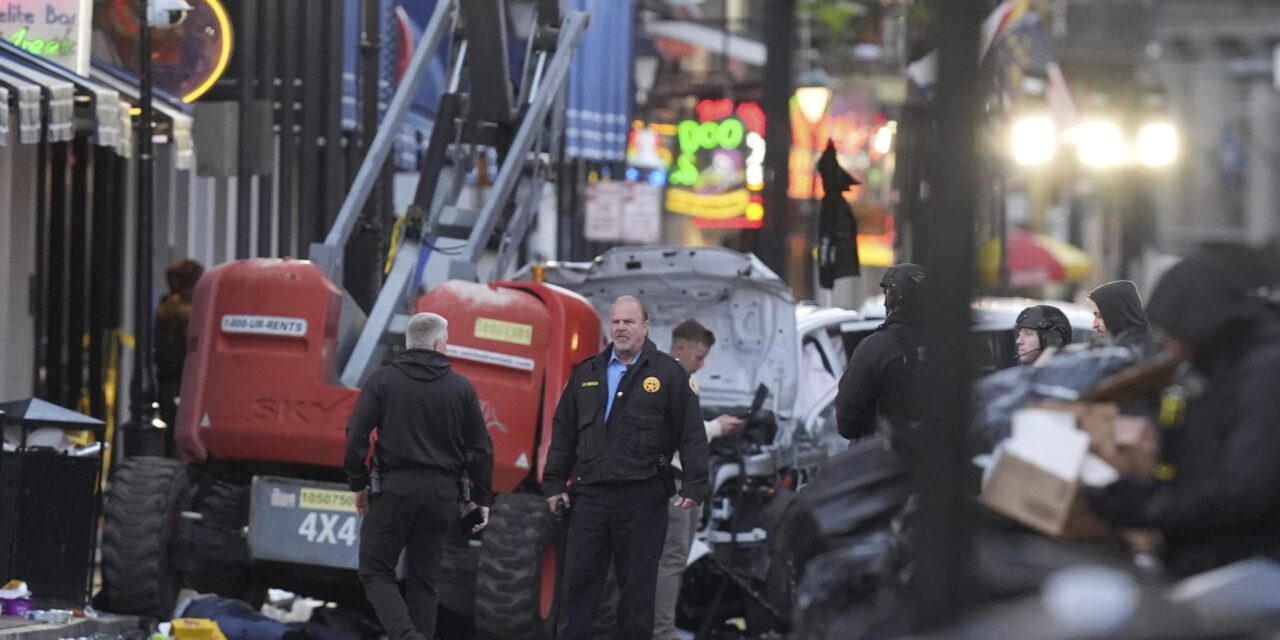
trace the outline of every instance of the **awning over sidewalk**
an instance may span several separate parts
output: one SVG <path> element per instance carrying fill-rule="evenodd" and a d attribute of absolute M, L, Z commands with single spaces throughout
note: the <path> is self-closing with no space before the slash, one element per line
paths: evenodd
<path fill-rule="evenodd" d="M 121 156 L 130 157 L 132 147 L 132 108 L 139 104 L 139 90 L 136 79 L 95 61 L 90 77 L 80 76 L 57 64 L 29 53 L 7 42 L 0 42 L 0 88 L 6 95 L 0 97 L 0 135 L 7 130 L 10 110 L 16 112 L 19 144 L 71 141 L 78 132 L 89 132 L 95 144 L 114 148 Z M 157 142 L 171 142 L 176 149 L 175 164 L 178 169 L 194 169 L 194 151 L 192 137 L 192 118 L 180 100 L 158 91 L 153 101 L 157 122 L 162 125 L 157 133 Z M 5 134 L 0 136 L 0 144 L 5 144 Z"/>
<path fill-rule="evenodd" d="M 0 43 L 0 58 L 8 60 L 29 70 L 27 74 L 38 73 L 72 85 L 75 96 L 72 108 L 72 136 L 77 126 L 87 126 L 92 127 L 94 142 L 101 146 L 119 147 L 120 125 L 120 101 L 118 92 L 92 80 L 78 75 L 63 67 L 39 56 L 34 55 L 8 43 Z M 75 114 L 75 108 L 84 107 L 81 114 Z"/>
<path fill-rule="evenodd" d="M 155 131 L 156 141 L 174 144 L 174 167 L 181 170 L 193 169 L 195 165 L 194 147 L 192 135 L 193 127 L 193 118 L 187 111 L 188 107 L 177 97 L 157 90 L 152 102 L 157 118 L 168 124 L 167 131 L 163 130 Z M 95 60 L 91 70 L 92 79 L 118 91 L 128 105 L 136 106 L 140 104 L 140 91 L 134 78 L 111 66 Z M 132 136 L 127 135 L 124 155 L 131 156 Z M 122 121 L 131 129 L 131 119 L 127 109 L 123 115 Z"/>
<path fill-rule="evenodd" d="M 662 38 L 676 41 L 695 46 L 704 50 L 752 65 L 762 67 L 767 59 L 767 47 L 761 42 L 688 21 L 657 21 L 646 24 L 645 31 L 650 38 Z"/>
<path fill-rule="evenodd" d="M 566 152 L 569 156 L 595 160 L 619 161 L 624 159 L 630 128 L 631 80 L 633 65 L 631 50 L 634 0 L 573 0 L 571 9 L 590 12 L 590 22 L 583 40 L 572 61 L 570 73 L 566 131 Z"/>
<path fill-rule="evenodd" d="M 41 134 L 41 110 L 42 90 L 39 85 L 6 73 L 0 68 L 0 87 L 6 91 L 4 114 L 7 121 L 9 109 L 17 112 L 18 142 L 22 144 L 33 144 L 39 142 Z M 0 137 L 0 145 L 6 144 L 7 137 Z"/>
<path fill-rule="evenodd" d="M 7 43 L 0 42 L 0 85 L 28 98 L 27 109 L 30 104 L 30 91 L 33 87 L 39 94 L 36 110 L 34 114 L 19 104 L 20 124 L 27 126 L 20 129 L 20 142 L 26 144 L 39 142 L 41 121 L 45 120 L 44 132 L 46 140 L 51 142 L 70 141 L 74 136 L 75 86 L 71 83 L 44 73 L 37 68 L 9 55 Z M 35 128 L 33 134 L 29 123 L 33 119 Z M 46 114 L 47 119 L 41 117 Z"/>

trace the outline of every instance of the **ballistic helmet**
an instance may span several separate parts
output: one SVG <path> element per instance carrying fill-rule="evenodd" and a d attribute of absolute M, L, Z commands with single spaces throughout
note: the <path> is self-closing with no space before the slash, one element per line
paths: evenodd
<path fill-rule="evenodd" d="M 1018 316 L 1015 323 L 1015 329 L 1025 328 L 1035 330 L 1039 337 L 1041 348 L 1062 347 L 1072 342 L 1073 330 L 1065 313 L 1056 307 L 1048 305 L 1036 305 L 1024 309 Z"/>
<path fill-rule="evenodd" d="M 885 307 L 890 313 L 908 304 L 914 304 L 914 300 L 917 290 L 921 288 L 927 274 L 926 270 L 919 265 L 911 263 L 902 263 L 889 268 L 885 273 L 880 282 L 880 286 L 885 294 Z"/>

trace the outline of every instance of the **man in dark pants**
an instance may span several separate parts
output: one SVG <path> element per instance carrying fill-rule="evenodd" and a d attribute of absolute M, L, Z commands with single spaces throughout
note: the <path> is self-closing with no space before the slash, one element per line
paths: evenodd
<path fill-rule="evenodd" d="M 472 502 L 467 504 L 466 513 L 479 507 L 482 518 L 473 533 L 487 525 L 493 467 L 492 445 L 474 387 L 462 376 L 452 371 L 444 353 L 448 336 L 446 319 L 434 313 L 421 313 L 411 317 L 406 326 L 406 348 L 391 364 L 377 371 L 365 382 L 348 426 L 348 441 L 344 465 L 362 522 L 358 572 L 368 598 L 390 640 L 420 640 L 434 638 L 438 600 L 435 579 L 445 537 L 458 518 L 459 482 L 464 470 L 472 483 Z M 407 596 L 402 600 L 395 581 L 396 564 L 407 545 Z M 377 426 L 378 436 L 373 465 L 382 486 L 372 483 L 367 462 L 371 431 Z"/>
<path fill-rule="evenodd" d="M 610 324 L 613 341 L 602 353 L 577 365 L 566 386 L 553 421 L 553 435 L 544 471 L 544 492 L 553 511 L 571 507 L 565 565 L 561 583 L 558 640 L 586 640 L 591 637 L 592 623 L 612 560 L 620 592 L 616 640 L 649 639 L 653 632 L 657 573 L 668 524 L 667 502 L 676 492 L 670 464 L 677 447 L 683 464 L 685 481 L 674 504 L 690 510 L 708 498 L 708 446 L 696 391 L 683 367 L 648 340 L 649 318 L 641 300 L 623 295 L 611 307 Z M 574 483 L 571 495 L 565 486 L 571 477 Z"/>

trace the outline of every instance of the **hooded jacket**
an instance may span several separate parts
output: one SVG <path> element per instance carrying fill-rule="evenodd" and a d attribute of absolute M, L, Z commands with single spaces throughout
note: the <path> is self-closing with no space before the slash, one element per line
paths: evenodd
<path fill-rule="evenodd" d="M 1155 483 L 1124 479 L 1095 498 L 1103 516 L 1125 525 L 1160 528 L 1165 535 L 1167 567 L 1177 575 L 1193 574 L 1257 555 L 1280 559 L 1280 424 L 1275 419 L 1280 415 L 1280 322 L 1251 292 L 1248 276 L 1203 253 L 1173 267 L 1154 290 L 1148 309 L 1150 319 L 1164 331 L 1193 348 L 1192 375 L 1183 381 L 1187 399 L 1184 421 L 1162 430 L 1162 455 L 1174 471 L 1170 481 Z"/>
<path fill-rule="evenodd" d="M 614 348 L 610 343 L 601 353 L 580 363 L 570 376 L 553 419 L 553 436 L 547 455 L 543 479 L 543 492 L 548 498 L 563 493 L 570 478 L 578 485 L 584 485 L 645 480 L 667 473 L 677 448 L 685 474 L 679 495 L 703 504 L 709 497 L 709 447 L 698 396 L 689 375 L 675 359 L 659 350 L 649 339 L 618 385 L 613 405 L 605 418 L 608 388 L 607 367 Z"/>
<path fill-rule="evenodd" d="M 458 478 L 465 470 L 472 484 L 471 498 L 478 506 L 488 506 L 492 501 L 493 448 L 476 391 L 466 378 L 452 371 L 447 357 L 432 349 L 408 349 L 398 354 L 391 364 L 373 373 L 363 386 L 347 428 L 348 441 L 344 465 L 352 491 L 362 490 L 368 483 L 369 471 L 365 464 L 369 448 L 369 435 L 373 428 L 378 427 L 376 462 L 390 481 L 397 473 L 413 470 Z"/>
<path fill-rule="evenodd" d="M 1126 280 L 1120 280 L 1101 285 L 1092 291 L 1089 296 L 1098 307 L 1108 334 L 1115 341 L 1131 340 L 1135 337 L 1145 337 L 1149 330 L 1147 315 L 1143 311 L 1141 298 L 1134 283 Z"/>

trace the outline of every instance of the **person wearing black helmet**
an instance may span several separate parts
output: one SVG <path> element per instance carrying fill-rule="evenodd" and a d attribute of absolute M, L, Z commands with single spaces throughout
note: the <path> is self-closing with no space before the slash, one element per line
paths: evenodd
<path fill-rule="evenodd" d="M 892 426 L 910 423 L 916 415 L 912 394 L 916 365 L 924 359 L 923 341 L 917 336 L 916 315 L 927 270 L 918 265 L 906 263 L 889 268 L 879 284 L 884 292 L 887 319 L 876 331 L 858 344 L 840 381 L 836 405 L 836 417 L 839 434 L 853 441 L 876 433 L 882 419 Z"/>
<path fill-rule="evenodd" d="M 1073 330 L 1066 314 L 1056 307 L 1049 305 L 1034 305 L 1023 310 L 1018 316 L 1015 323 L 1017 358 L 1020 364 L 1030 364 L 1036 361 L 1046 349 L 1063 347 L 1071 343 Z"/>

